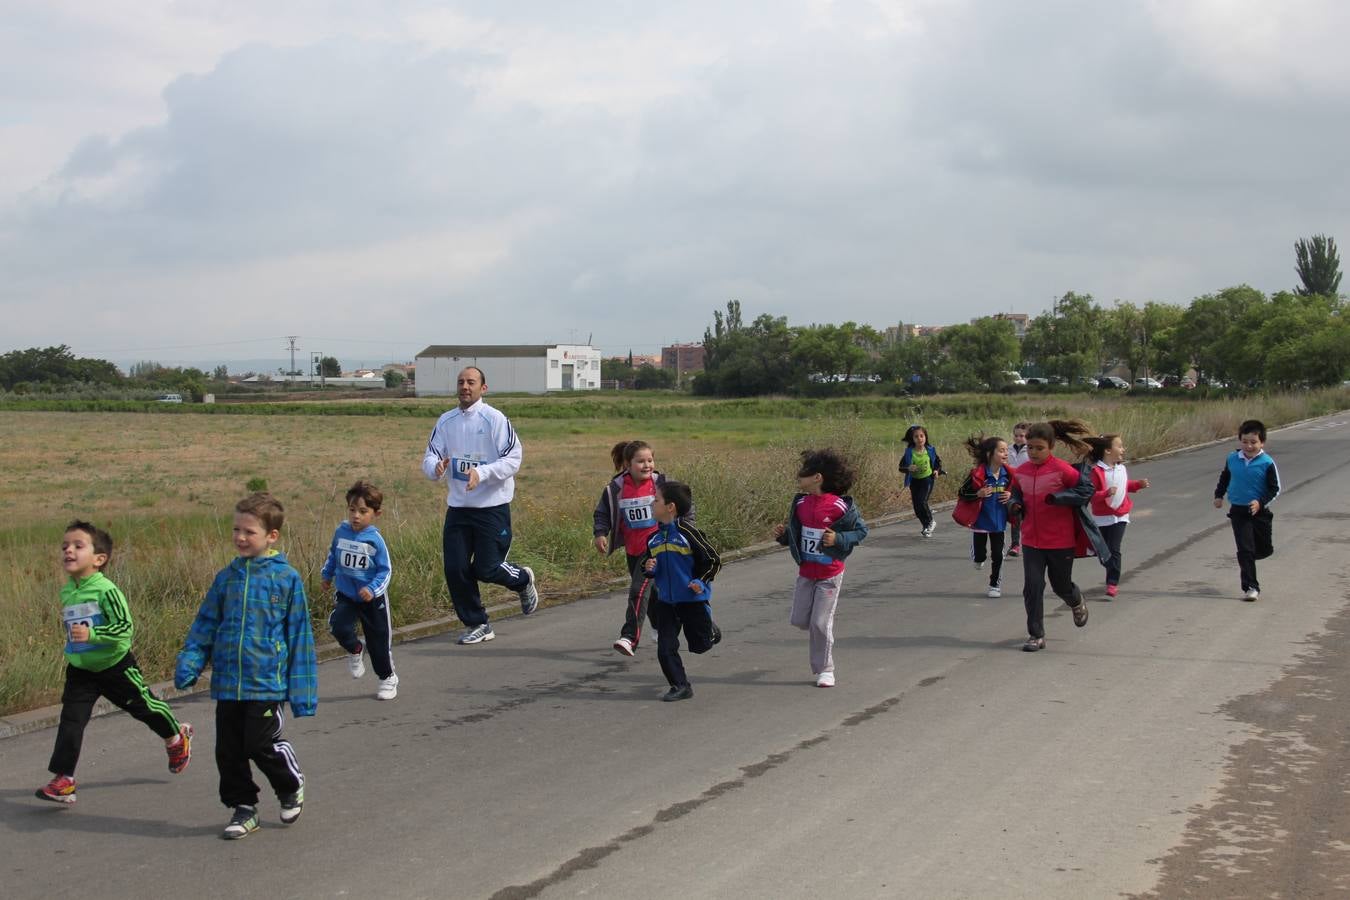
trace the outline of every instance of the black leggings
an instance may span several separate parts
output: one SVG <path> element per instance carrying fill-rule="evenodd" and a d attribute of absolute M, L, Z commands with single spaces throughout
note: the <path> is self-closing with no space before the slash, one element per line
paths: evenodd
<path fill-rule="evenodd" d="M 1001 568 L 1003 561 L 1005 536 L 1003 532 L 986 533 L 982 532 L 975 532 L 972 536 L 972 557 L 975 563 L 983 563 L 986 559 L 986 545 L 988 549 L 988 557 L 991 562 L 991 569 L 989 583 L 990 588 L 1000 586 L 1001 582 Z"/>
<path fill-rule="evenodd" d="M 926 528 L 933 523 L 933 518 L 929 503 L 929 499 L 935 484 L 935 476 L 930 476 L 926 478 L 911 478 L 909 488 L 914 510 L 922 526 Z"/>

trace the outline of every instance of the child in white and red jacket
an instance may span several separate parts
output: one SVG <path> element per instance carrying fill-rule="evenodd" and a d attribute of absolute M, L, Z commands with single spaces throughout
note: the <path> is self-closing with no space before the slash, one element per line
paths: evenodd
<path fill-rule="evenodd" d="M 642 634 L 642 621 L 648 610 L 650 595 L 649 584 L 640 566 L 647 553 L 647 542 L 658 526 L 653 509 L 656 490 L 665 482 L 665 476 L 656 470 L 651 445 L 642 439 L 618 442 L 610 451 L 616 473 L 604 489 L 593 512 L 594 545 L 599 553 L 607 555 L 622 547 L 626 552 L 630 583 L 625 610 L 625 620 L 619 636 L 612 645 L 615 651 L 630 657 L 634 655 Z M 692 507 L 685 521 L 694 523 L 694 511 Z"/>
<path fill-rule="evenodd" d="M 1022 517 L 1022 556 L 1024 568 L 1024 599 L 1029 637 L 1022 649 L 1028 653 L 1044 649 L 1043 603 L 1047 573 L 1052 590 L 1072 609 L 1074 624 L 1081 628 L 1088 622 L 1088 609 L 1082 594 L 1072 579 L 1072 566 L 1078 547 L 1087 542 L 1076 510 L 1091 502 L 1092 482 L 1085 472 L 1052 455 L 1056 440 L 1064 441 L 1080 455 L 1087 449 L 1081 438 L 1091 432 L 1081 421 L 1053 421 L 1031 424 L 1027 432 L 1028 461 L 1013 471 L 1012 509 Z"/>
<path fill-rule="evenodd" d="M 1084 438 L 1089 447 L 1089 458 L 1094 464 L 1090 472 L 1094 489 L 1090 507 L 1092 516 L 1110 552 L 1110 558 L 1106 565 L 1106 581 L 1105 594 L 1108 599 L 1117 597 L 1121 568 L 1121 547 L 1132 504 L 1129 494 L 1150 487 L 1148 479 L 1130 480 L 1123 461 L 1125 454 L 1122 437 L 1116 433 Z"/>

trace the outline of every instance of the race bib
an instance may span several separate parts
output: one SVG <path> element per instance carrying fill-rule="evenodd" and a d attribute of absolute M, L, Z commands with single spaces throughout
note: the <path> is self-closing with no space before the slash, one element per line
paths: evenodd
<path fill-rule="evenodd" d="M 626 527 L 631 530 L 638 530 L 649 527 L 654 527 L 657 523 L 654 517 L 652 504 L 654 499 L 651 495 L 642 497 L 623 498 L 619 500 L 618 504 L 621 516 Z"/>
<path fill-rule="evenodd" d="M 823 542 L 824 533 L 826 529 L 802 527 L 800 542 L 800 554 L 803 562 L 813 562 L 827 565 L 835 561 L 824 553 Z"/>
<path fill-rule="evenodd" d="M 340 539 L 337 543 L 337 561 L 342 568 L 357 571 L 365 571 L 373 565 L 374 548 L 367 543 Z"/>
<path fill-rule="evenodd" d="M 451 465 L 452 479 L 467 482 L 469 478 L 469 471 L 486 461 L 481 454 L 470 454 L 466 453 L 458 456 L 452 456 Z"/>
<path fill-rule="evenodd" d="M 106 619 L 101 608 L 97 602 L 86 603 L 64 606 L 62 612 L 63 622 L 67 635 L 66 653 L 79 653 L 93 649 L 95 645 L 88 642 L 74 642 L 70 635 L 71 627 L 76 624 L 83 624 L 90 627 L 100 626 L 106 623 Z"/>

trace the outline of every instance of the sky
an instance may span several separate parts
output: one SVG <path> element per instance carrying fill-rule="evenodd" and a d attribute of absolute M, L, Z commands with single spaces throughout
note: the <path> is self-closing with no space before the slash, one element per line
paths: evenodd
<path fill-rule="evenodd" d="M 1039 314 L 1067 290 L 1113 301 L 1180 303 L 1243 282 L 1269 293 L 1295 286 L 1293 242 L 1314 234 L 1349 235 L 1350 7 L 1336 0 L 1020 0 L 686 0 L 682 3 L 357 0 L 4 0 L 0 80 L 0 351 L 68 344 L 77 356 L 174 364 L 281 358 L 292 334 L 300 357 L 323 351 L 349 368 L 410 359 L 427 344 L 592 343 L 608 354 L 649 354 L 674 341 L 697 341 L 728 300 L 739 299 L 746 320 L 768 312 L 792 323 L 946 324 L 1006 310 Z"/>

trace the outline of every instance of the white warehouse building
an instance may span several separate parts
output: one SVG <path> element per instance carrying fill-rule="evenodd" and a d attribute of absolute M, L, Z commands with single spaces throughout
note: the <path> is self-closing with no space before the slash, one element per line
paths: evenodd
<path fill-rule="evenodd" d="M 562 344 L 558 345 L 431 345 L 416 355 L 416 396 L 456 396 L 458 373 L 467 366 L 475 366 L 483 371 L 490 393 L 517 392 L 541 393 L 553 391 L 599 390 L 601 379 L 601 351 L 588 345 Z"/>

